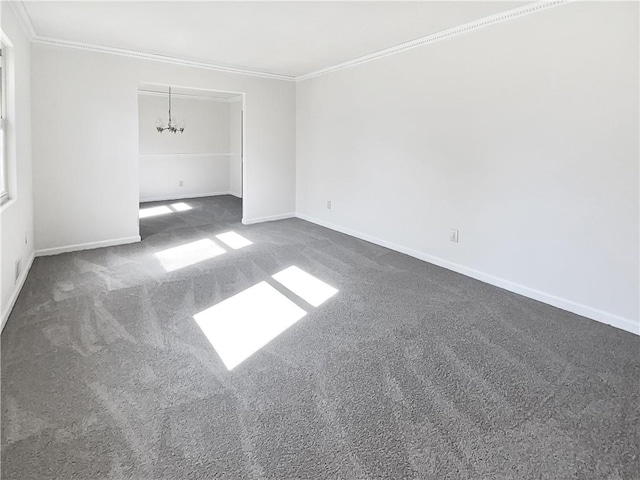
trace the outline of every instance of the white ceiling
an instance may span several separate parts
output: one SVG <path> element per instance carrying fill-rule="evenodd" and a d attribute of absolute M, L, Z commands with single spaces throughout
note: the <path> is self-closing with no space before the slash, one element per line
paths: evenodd
<path fill-rule="evenodd" d="M 229 2 L 153 1 L 134 2 L 74 1 L 68 2 L 46 1 L 25 1 L 24 6 L 37 36 L 125 49 L 287 76 L 300 76 L 462 24 L 523 5 L 529 2 L 485 1 L 413 2 L 394 1 L 379 2 L 273 2 L 267 1 L 253 2 L 233 1 Z"/>

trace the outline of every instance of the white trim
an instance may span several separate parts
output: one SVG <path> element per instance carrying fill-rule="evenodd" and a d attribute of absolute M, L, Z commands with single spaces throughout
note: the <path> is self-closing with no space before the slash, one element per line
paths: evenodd
<path fill-rule="evenodd" d="M 226 103 L 232 103 L 243 99 L 241 94 L 234 97 L 217 97 L 201 95 L 174 93 L 172 92 L 171 96 L 174 98 L 182 98 L 198 100 L 210 101 Z M 138 89 L 138 93 L 139 95 L 167 97 L 169 93 L 163 92 L 158 92 L 146 90 Z"/>
<path fill-rule="evenodd" d="M 242 218 L 242 222 L 244 225 L 248 225 L 266 222 L 286 219 L 295 218 L 296 214 L 292 211 L 291 213 L 281 214 L 269 216 L 259 217 L 248 219 Z"/>
<path fill-rule="evenodd" d="M 295 76 L 250 70 L 246 68 L 225 66 L 204 62 L 100 45 L 91 44 L 41 36 L 36 33 L 22 1 L 13 1 L 7 2 L 19 19 L 26 34 L 32 42 L 70 48 L 107 53 L 142 59 L 151 60 L 224 72 L 287 81 L 302 81 L 351 67 L 410 49 L 419 47 L 454 36 L 466 33 L 473 30 L 558 6 L 576 0 L 545 0 L 528 4 L 476 20 L 438 32 L 407 42 L 344 62 L 302 75 Z"/>
<path fill-rule="evenodd" d="M 232 194 L 228 191 L 223 191 L 219 192 L 213 192 L 190 194 L 172 194 L 159 196 L 145 197 L 141 197 L 139 201 L 140 203 L 162 201 L 179 200 L 184 199 L 206 197 L 218 196 L 223 195 L 227 195 Z"/>
<path fill-rule="evenodd" d="M 420 47 L 444 39 L 462 34 L 497 23 L 509 20 L 561 5 L 572 0 L 547 0 L 533 3 L 485 17 L 410 41 L 338 64 L 324 68 L 319 70 L 295 77 L 296 82 L 307 80 L 313 78 L 356 66 L 364 63 L 408 50 Z"/>
<path fill-rule="evenodd" d="M 37 36 L 30 18 L 22 1 L 9 1 L 5 3 L 7 3 L 17 18 L 23 30 L 29 41 L 33 41 Z"/>
<path fill-rule="evenodd" d="M 13 48 L 14 46 L 9 37 L 5 34 L 0 25 L 0 42 L 5 46 L 3 47 Z"/>
<path fill-rule="evenodd" d="M 32 252 L 27 262 L 26 268 L 23 271 L 21 275 L 5 309 L 2 313 L 2 317 L 0 327 L 0 334 L 5 326 L 13 308 L 23 287 L 29 272 L 33 263 L 36 254 Z"/>
<path fill-rule="evenodd" d="M 139 153 L 140 158 L 141 156 L 149 157 L 156 157 L 177 156 L 211 156 L 215 157 L 234 156 L 239 154 L 229 153 Z"/>
<path fill-rule="evenodd" d="M 92 44 L 53 38 L 36 35 L 32 40 L 34 43 L 71 48 L 89 51 L 112 54 L 134 58 L 157 61 L 184 66 L 195 67 L 227 73 L 251 76 L 286 81 L 295 81 L 295 77 L 291 76 L 259 71 L 220 65 L 204 62 L 184 59 L 162 55 L 120 48 Z"/>
<path fill-rule="evenodd" d="M 35 252 L 36 257 L 46 256 L 83 250 L 107 247 L 133 243 L 141 241 L 141 237 L 138 235 L 135 236 L 114 239 L 71 245 L 50 248 L 40 249 Z"/>
<path fill-rule="evenodd" d="M 296 213 L 297 218 L 364 240 L 416 258 L 464 275 L 544 303 L 635 334 L 640 335 L 640 322 L 582 304 L 534 289 L 473 269 L 440 258 L 432 255 L 360 232 L 300 213 Z"/>
<path fill-rule="evenodd" d="M 237 97 L 243 97 L 246 92 L 242 92 L 227 90 L 195 87 L 191 85 L 182 85 L 161 83 L 148 81 L 139 81 L 138 91 L 142 88 L 155 86 L 160 87 L 167 88 L 171 86 L 173 88 L 180 88 L 189 90 L 194 91 L 209 92 L 224 93 L 233 94 Z"/>
<path fill-rule="evenodd" d="M 3 212 L 17 202 L 17 198 L 9 196 L 8 198 L 4 197 L 0 203 L 0 212 Z"/>

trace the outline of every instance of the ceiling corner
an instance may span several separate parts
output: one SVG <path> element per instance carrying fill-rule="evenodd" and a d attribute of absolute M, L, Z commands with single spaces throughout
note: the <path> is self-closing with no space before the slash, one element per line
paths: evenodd
<path fill-rule="evenodd" d="M 20 24 L 29 40 L 31 41 L 35 40 L 38 36 L 34 29 L 33 24 L 26 9 L 22 0 L 12 0 L 6 2 L 17 17 Z"/>

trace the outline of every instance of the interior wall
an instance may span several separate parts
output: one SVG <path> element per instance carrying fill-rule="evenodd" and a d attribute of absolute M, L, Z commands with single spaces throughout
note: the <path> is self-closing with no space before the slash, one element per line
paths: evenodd
<path fill-rule="evenodd" d="M 172 97 L 172 119 L 179 121 L 184 118 L 186 127 L 183 133 L 170 134 L 169 132 L 158 133 L 155 126 L 155 122 L 159 117 L 166 123 L 168 119 L 168 96 L 140 94 L 138 98 L 139 134 L 139 149 L 141 154 L 203 154 L 207 153 L 220 154 L 229 154 L 229 133 L 230 129 L 229 102 L 215 101 L 196 98 Z"/>
<path fill-rule="evenodd" d="M 42 254 L 136 240 L 139 236 L 138 223 L 138 86 L 143 83 L 154 83 L 199 89 L 244 92 L 246 96 L 245 129 L 245 156 L 243 218 L 246 223 L 293 215 L 295 207 L 295 84 L 287 81 L 229 73 L 104 53 L 34 43 L 32 47 L 32 101 L 35 222 L 36 249 Z"/>
<path fill-rule="evenodd" d="M 230 116 L 229 145 L 230 149 L 229 164 L 229 193 L 237 197 L 242 198 L 242 107 L 242 101 L 230 102 Z"/>
<path fill-rule="evenodd" d="M 15 92 L 14 98 L 7 103 L 8 119 L 6 137 L 7 143 L 6 148 L 9 162 L 9 188 L 10 200 L 2 205 L 0 212 L 0 254 L 1 274 L 0 281 L 2 325 L 3 327 L 25 279 L 34 254 L 33 227 L 32 173 L 31 142 L 30 45 L 12 11 L 5 2 L 0 2 L 1 24 L 2 30 L 13 44 L 7 59 L 9 71 L 13 71 L 13 78 L 7 78 L 8 88 Z M 20 259 L 21 267 L 17 280 L 15 264 Z"/>
<path fill-rule="evenodd" d="M 176 120 L 184 119 L 186 124 L 185 132 L 173 134 L 168 132 L 158 133 L 155 126 L 156 119 L 161 118 L 165 123 L 168 119 L 168 97 L 141 93 L 138 98 L 139 136 L 139 193 L 141 202 L 225 194 L 229 193 L 230 165 L 230 103 L 203 99 L 179 97 L 172 97 L 172 116 Z"/>
<path fill-rule="evenodd" d="M 576 2 L 466 33 L 442 41 L 297 83 L 297 213 L 303 218 L 363 237 L 511 290 L 632 331 L 639 332 L 639 54 L 638 3 Z M 459 243 L 449 242 L 451 228 L 459 230 Z"/>

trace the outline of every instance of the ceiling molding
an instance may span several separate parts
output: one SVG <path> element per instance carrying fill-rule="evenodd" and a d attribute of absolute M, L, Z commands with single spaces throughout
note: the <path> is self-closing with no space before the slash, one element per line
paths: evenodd
<path fill-rule="evenodd" d="M 242 94 L 232 97 L 219 97 L 200 95 L 191 94 L 173 93 L 172 91 L 171 96 L 175 98 L 183 98 L 197 100 L 213 101 L 215 102 L 232 103 L 242 99 Z M 152 96 L 158 96 L 167 97 L 169 92 L 159 92 L 139 89 L 137 93 L 141 95 Z"/>
<path fill-rule="evenodd" d="M 303 75 L 293 76 L 220 65 L 209 63 L 113 47 L 85 43 L 40 36 L 35 30 L 22 0 L 16 0 L 7 2 L 17 17 L 29 40 L 36 43 L 118 55 L 135 58 L 206 69 L 227 73 L 251 76 L 286 81 L 298 82 L 303 81 L 352 67 L 381 58 L 419 47 L 488 26 L 552 8 L 571 2 L 576 0 L 544 0 L 529 4 L 476 20 L 385 49 Z"/>
<path fill-rule="evenodd" d="M 497 23 L 506 21 L 558 6 L 573 0 L 548 0 L 525 5 L 520 7 L 479 19 L 407 42 L 345 62 L 296 77 L 296 81 L 302 81 L 317 77 L 341 70 L 353 67 L 364 63 L 419 47 L 465 33 Z"/>
<path fill-rule="evenodd" d="M 228 73 L 245 75 L 287 81 L 295 81 L 295 77 L 291 76 L 258 71 L 203 62 L 137 51 L 106 46 L 46 37 L 38 35 L 34 28 L 32 21 L 24 5 L 24 0 L 15 0 L 6 2 L 13 11 L 26 35 L 31 42 L 64 47 L 112 54 L 142 59 L 157 61 L 185 66 L 189 66 Z"/>
<path fill-rule="evenodd" d="M 161 55 L 119 48 L 58 39 L 36 35 L 32 41 L 36 43 L 78 49 L 89 51 L 112 54 L 140 59 L 158 61 L 177 65 L 194 67 L 228 73 L 279 80 L 290 81 L 295 81 L 295 77 L 284 75 L 225 66 Z"/>
<path fill-rule="evenodd" d="M 27 11 L 26 10 L 22 1 L 7 1 L 6 4 L 8 4 L 13 12 L 17 18 L 24 32 L 30 41 L 33 41 L 37 36 L 37 35 Z"/>

